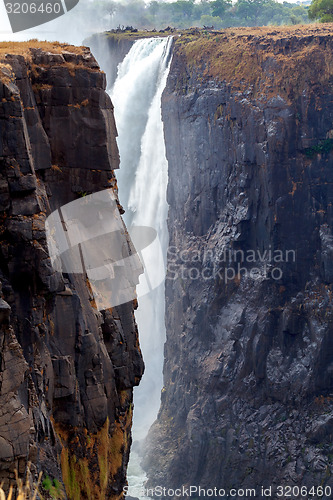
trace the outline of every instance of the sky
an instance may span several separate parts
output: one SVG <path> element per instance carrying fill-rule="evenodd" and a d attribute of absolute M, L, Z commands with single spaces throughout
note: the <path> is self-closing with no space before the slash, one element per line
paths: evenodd
<path fill-rule="evenodd" d="M 14 34 L 11 29 L 5 6 L 4 0 L 0 0 L 0 41 L 22 41 L 34 38 L 51 41 L 55 40 L 80 45 L 84 39 L 94 32 L 101 31 L 107 27 L 101 25 L 101 20 L 91 20 L 87 21 L 80 8 L 90 0 L 80 0 L 80 3 L 70 11 L 54 20 L 31 29 L 22 31 Z M 16 1 L 14 0 L 5 0 L 6 4 L 9 1 Z M 27 0 L 28 4 L 32 0 Z M 51 0 L 45 0 L 46 3 Z"/>

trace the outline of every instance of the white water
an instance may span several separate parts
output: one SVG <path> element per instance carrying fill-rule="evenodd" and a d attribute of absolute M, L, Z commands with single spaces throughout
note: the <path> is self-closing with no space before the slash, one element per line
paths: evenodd
<path fill-rule="evenodd" d="M 168 209 L 166 194 L 168 177 L 161 112 L 161 96 L 165 86 L 169 68 L 169 56 L 172 40 L 165 38 L 152 38 L 137 41 L 118 68 L 118 77 L 110 93 L 115 109 L 115 116 L 118 132 L 118 144 L 121 162 L 117 175 L 120 199 L 126 211 L 124 218 L 127 226 L 148 226 L 156 229 L 161 245 L 163 263 L 156 261 L 160 258 L 155 254 L 149 256 L 153 261 L 154 266 L 165 266 L 168 237 L 166 220 Z M 140 490 L 146 478 L 139 464 L 138 443 L 146 436 L 150 426 L 156 418 L 160 403 L 160 394 L 163 382 L 162 374 L 165 333 L 164 315 L 165 307 L 164 282 L 142 298 L 138 289 L 139 307 L 136 314 L 140 337 L 140 342 L 146 366 L 145 373 L 140 385 L 134 392 L 133 448 L 128 469 L 129 495 L 140 498 Z"/>
<path fill-rule="evenodd" d="M 165 86 L 169 68 L 168 63 L 172 39 L 142 39 L 136 42 L 120 66 L 117 80 L 111 92 L 119 137 L 118 142 L 121 159 L 121 168 L 117 173 L 120 199 L 126 211 L 124 218 L 128 227 L 132 224 L 149 226 L 155 228 L 158 234 L 165 260 L 168 238 L 166 221 L 168 208 L 166 200 L 167 173 L 160 105 L 162 92 Z M 134 389 L 134 402 L 133 449 L 128 470 L 128 478 L 130 486 L 129 495 L 141 498 L 140 491 L 145 480 L 136 446 L 146 435 L 158 412 L 162 385 L 163 350 L 165 339 L 164 310 L 164 282 L 159 287 L 140 299 L 136 317 L 139 328 L 141 346 L 146 366 L 145 374 L 139 387 Z M 95 19 L 88 19 L 80 11 L 80 5 L 65 15 L 44 25 L 14 34 L 11 31 L 4 5 L 0 0 L 0 40 L 20 41 L 35 38 L 82 44 L 82 39 L 94 33 L 110 27 L 108 20 L 98 17 L 98 10 Z M 160 261 L 152 264 L 160 268 Z M 158 260 L 158 256 L 151 255 L 152 259 Z M 89 0 L 79 0 L 82 4 Z"/>

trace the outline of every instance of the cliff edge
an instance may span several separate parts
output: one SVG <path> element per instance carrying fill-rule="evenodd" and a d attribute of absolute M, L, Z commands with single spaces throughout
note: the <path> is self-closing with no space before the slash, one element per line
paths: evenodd
<path fill-rule="evenodd" d="M 112 104 L 105 91 L 106 79 L 88 48 L 31 41 L 26 43 L 0 43 L 0 277 L 1 285 L 0 318 L 0 480 L 6 489 L 14 480 L 16 468 L 23 475 L 29 460 L 32 475 L 41 470 L 51 478 L 64 483 L 68 499 L 122 498 L 131 439 L 132 391 L 144 372 L 134 314 L 135 301 L 100 312 L 96 309 L 91 291 L 85 275 L 63 275 L 53 270 L 48 254 L 44 221 L 50 212 L 87 194 L 111 188 L 117 197 L 117 188 L 114 170 L 120 166 Z"/>
<path fill-rule="evenodd" d="M 331 25 L 315 26 L 228 29 L 218 33 L 201 32 L 183 35 L 176 40 L 169 78 L 161 101 L 169 171 L 168 199 L 170 244 L 166 285 L 166 319 L 167 335 L 161 410 L 148 438 L 145 463 L 150 487 L 176 488 L 193 485 L 224 489 L 228 499 L 230 488 L 256 488 L 256 498 L 263 498 L 260 487 L 273 487 L 271 498 L 278 498 L 277 486 L 329 487 L 333 487 L 333 370 L 332 366 L 333 196 L 333 127 L 333 38 Z"/>

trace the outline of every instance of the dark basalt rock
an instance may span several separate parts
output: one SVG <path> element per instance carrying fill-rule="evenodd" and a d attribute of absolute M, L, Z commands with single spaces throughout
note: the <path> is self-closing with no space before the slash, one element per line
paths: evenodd
<path fill-rule="evenodd" d="M 319 83 L 318 67 L 333 48 L 333 37 L 325 27 L 322 41 L 317 34 L 310 38 L 295 28 L 296 38 L 287 29 L 270 34 L 268 28 L 260 28 L 260 40 L 241 33 L 226 33 L 227 41 L 238 35 L 239 50 L 234 46 L 234 60 L 245 65 L 234 69 L 230 57 L 225 59 L 225 69 L 237 79 L 238 70 L 249 67 L 249 76 L 240 82 L 226 80 L 223 62 L 218 76 L 210 77 L 210 68 L 216 72 L 215 60 L 225 39 L 218 39 L 210 60 L 200 59 L 200 50 L 205 50 L 206 43 L 193 42 L 187 58 L 186 40 L 176 42 L 169 76 L 162 100 L 162 112 L 169 170 L 168 194 L 170 246 L 174 248 L 170 254 L 166 284 L 166 317 L 167 335 L 161 410 L 148 438 L 144 464 L 149 476 L 148 487 L 178 488 L 182 485 L 199 485 L 204 488 L 256 488 L 259 499 L 260 486 L 292 485 L 333 485 L 332 440 L 333 399 L 332 230 L 333 226 L 332 151 L 321 147 L 322 141 L 332 136 L 332 107 L 331 74 L 322 67 Z M 265 251 L 282 251 L 282 262 L 271 260 Z M 292 70 L 296 58 L 302 61 L 298 72 L 307 67 L 307 77 Z M 288 88 L 281 88 L 275 82 L 289 74 Z M 255 251 L 257 263 L 246 259 L 249 251 Z M 250 74 L 253 60 L 260 61 L 255 73 Z M 250 57 L 247 67 L 242 57 Z M 191 262 L 190 255 L 200 256 Z M 275 67 L 268 85 L 267 78 Z"/>
<path fill-rule="evenodd" d="M 0 483 L 4 482 L 5 490 L 15 480 L 14 469 L 23 475 L 29 459 L 33 475 L 41 470 L 52 478 L 64 480 L 68 495 L 72 497 L 67 467 L 71 467 L 83 499 L 92 486 L 101 492 L 101 474 L 108 474 L 103 489 L 105 498 L 119 497 L 126 480 L 126 468 L 129 455 L 133 386 L 138 384 L 142 375 L 143 367 L 132 303 L 101 313 L 94 308 L 91 294 L 84 275 L 64 276 L 53 270 L 48 254 L 45 229 L 46 216 L 53 210 L 78 198 L 77 185 L 81 192 L 94 192 L 116 185 L 113 169 L 118 168 L 119 163 L 112 103 L 105 91 L 105 77 L 87 48 L 71 52 L 67 45 L 62 53 L 58 46 L 31 50 L 28 57 L 6 54 L 0 58 L 0 280 L 2 284 L 0 303 Z M 103 450 L 104 469 L 99 455 L 105 447 L 107 455 Z M 87 466 L 89 474 L 81 475 Z"/>

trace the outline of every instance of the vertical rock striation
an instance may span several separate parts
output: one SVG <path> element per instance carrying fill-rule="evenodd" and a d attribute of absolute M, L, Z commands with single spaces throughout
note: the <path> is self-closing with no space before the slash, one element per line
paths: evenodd
<path fill-rule="evenodd" d="M 123 60 L 136 40 L 135 33 L 118 34 L 110 32 L 106 32 L 93 35 L 84 41 L 85 44 L 89 46 L 92 52 L 107 75 L 107 80 L 108 88 L 112 88 L 116 80 L 118 66 Z"/>
<path fill-rule="evenodd" d="M 333 427 L 333 357 L 332 272 L 333 242 L 332 230 L 333 174 L 332 166 L 333 136 L 332 119 L 333 39 L 329 26 L 324 27 L 235 29 L 216 34 L 189 34 L 180 37 L 175 44 L 172 64 L 162 103 L 169 173 L 168 189 L 170 246 L 166 290 L 166 314 L 167 336 L 161 409 L 149 437 L 146 466 L 150 486 L 162 485 L 171 488 L 187 485 L 198 485 L 208 488 L 257 488 L 257 499 L 260 485 L 332 485 L 333 461 L 332 431 Z"/>
<path fill-rule="evenodd" d="M 24 473 L 27 461 L 32 461 L 31 472 L 42 470 L 52 478 L 64 481 L 68 498 L 122 498 L 131 439 L 132 390 L 139 382 L 144 370 L 133 311 L 135 304 L 129 303 L 101 312 L 96 309 L 85 275 L 61 275 L 52 269 L 46 246 L 45 219 L 51 211 L 86 194 L 109 188 L 117 189 L 114 171 L 119 163 L 112 103 L 105 91 L 105 77 L 87 48 L 32 42 L 18 44 L 0 44 L 0 239 L 0 278 L 1 282 L 0 323 L 0 479 L 7 488 L 14 477 L 14 470 Z"/>

